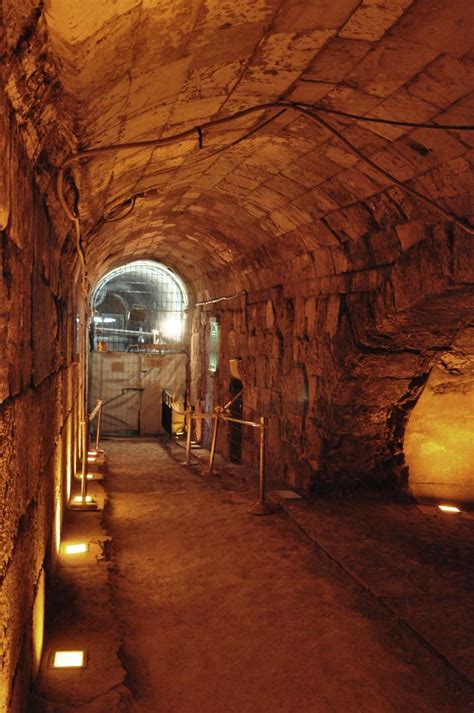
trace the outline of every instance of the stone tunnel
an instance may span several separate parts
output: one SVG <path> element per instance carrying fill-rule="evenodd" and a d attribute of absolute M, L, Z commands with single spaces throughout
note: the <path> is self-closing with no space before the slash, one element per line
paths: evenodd
<path fill-rule="evenodd" d="M 110 368 L 108 386 L 118 379 L 126 359 L 156 364 L 181 353 L 178 406 L 205 413 L 230 400 L 234 382 L 242 389 L 240 417 L 249 421 L 266 418 L 266 468 L 272 479 L 307 501 L 383 497 L 393 503 L 447 504 L 469 511 L 473 504 L 474 232 L 472 193 L 474 4 L 468 0 L 82 0 L 3 0 L 0 126 L 1 175 L 0 180 L 1 273 L 0 278 L 0 712 L 26 711 L 28 692 L 41 666 L 45 589 L 53 581 L 61 550 L 61 530 L 75 476 L 87 456 L 83 426 L 96 401 L 110 396 L 94 370 Z M 111 336 L 118 309 L 110 300 L 101 312 L 91 297 L 121 269 L 134 263 L 158 265 L 182 290 L 179 338 L 166 333 L 137 294 L 123 307 L 130 334 L 126 347 L 115 347 Z M 259 441 L 255 431 L 242 430 L 236 453 L 227 423 L 217 437 L 217 453 L 223 464 L 232 461 L 250 473 L 259 467 Z M 150 411 L 161 416 L 161 395 L 178 381 L 175 360 L 157 389 L 128 397 L 142 409 L 132 435 L 141 437 Z M 261 708 L 256 704 L 228 711 L 343 711 L 342 707 Z M 204 450 L 210 448 L 211 428 L 199 421 L 192 436 Z M 227 711 L 218 707 L 185 708 L 170 711 Z M 147 431 L 159 440 L 162 422 Z M 116 433 L 104 415 L 104 435 Z M 186 434 L 182 422 L 171 435 Z"/>

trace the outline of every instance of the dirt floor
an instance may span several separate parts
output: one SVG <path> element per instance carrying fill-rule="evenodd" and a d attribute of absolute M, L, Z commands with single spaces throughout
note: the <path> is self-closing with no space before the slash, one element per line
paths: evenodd
<path fill-rule="evenodd" d="M 296 519 L 283 512 L 266 518 L 247 514 L 255 493 L 237 474 L 206 478 L 198 467 L 186 468 L 156 442 L 140 440 L 119 440 L 106 442 L 108 469 L 106 484 L 109 499 L 104 518 L 112 540 L 111 594 L 122 640 L 119 657 L 127 673 L 125 683 L 133 695 L 133 710 L 139 713 L 391 713 L 473 712 L 473 694 L 465 679 L 372 592 L 307 536 Z M 350 552 L 350 529 L 341 528 L 341 546 Z M 329 520 L 324 531 L 334 537 Z M 360 549 L 360 537 L 352 544 Z"/>

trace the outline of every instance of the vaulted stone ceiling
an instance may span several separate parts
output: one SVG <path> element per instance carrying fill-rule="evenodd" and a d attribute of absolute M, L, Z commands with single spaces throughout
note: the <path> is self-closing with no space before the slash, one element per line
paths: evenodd
<path fill-rule="evenodd" d="M 166 137 L 261 104 L 282 100 L 308 103 L 363 116 L 458 125 L 472 123 L 474 58 L 471 50 L 474 4 L 471 0 L 96 0 L 48 0 L 44 5 L 34 0 L 4 0 L 8 31 L 6 87 L 38 171 L 38 179 L 48 192 L 51 212 L 60 212 L 53 191 L 53 176 L 69 154 L 86 149 Z M 365 156 L 463 221 L 472 211 L 470 160 L 473 133 L 457 130 L 442 131 L 359 121 L 330 114 L 318 114 L 357 149 L 304 114 L 274 106 L 203 130 L 200 148 L 197 133 L 167 146 L 113 151 L 74 163 L 66 178 L 68 204 L 77 202 L 89 267 L 92 276 L 134 257 L 153 257 L 169 264 L 191 283 L 212 293 L 212 285 L 240 288 L 262 287 L 279 282 L 291 266 L 293 280 L 317 278 L 388 264 L 431 231 L 433 225 L 450 221 L 433 206 L 406 192 L 364 160 Z M 264 127 L 239 141 L 263 122 Z"/>

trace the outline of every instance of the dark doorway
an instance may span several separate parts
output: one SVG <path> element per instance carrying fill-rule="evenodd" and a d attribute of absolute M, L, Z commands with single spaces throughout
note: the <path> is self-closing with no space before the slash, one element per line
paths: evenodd
<path fill-rule="evenodd" d="M 229 422 L 229 457 L 232 462 L 237 463 L 241 463 L 242 457 L 242 424 L 238 423 Z M 230 411 L 231 416 L 235 418 L 242 418 L 243 408 L 243 400 L 241 395 L 231 404 Z M 230 383 L 230 397 L 232 398 L 241 392 L 243 388 L 242 382 L 238 379 L 232 379 Z"/>

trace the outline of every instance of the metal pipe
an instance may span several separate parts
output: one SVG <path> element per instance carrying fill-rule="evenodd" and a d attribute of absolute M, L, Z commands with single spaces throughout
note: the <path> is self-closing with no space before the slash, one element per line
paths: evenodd
<path fill-rule="evenodd" d="M 259 501 L 262 508 L 266 507 L 265 506 L 266 485 L 265 476 L 265 452 L 266 430 L 266 418 L 262 415 L 260 418 L 260 437 L 259 460 Z"/>
<path fill-rule="evenodd" d="M 194 305 L 194 307 L 210 305 L 211 304 L 215 304 L 222 301 L 228 301 L 247 294 L 246 290 L 241 290 L 243 291 L 227 296 L 223 296 L 205 301 L 197 302 Z"/>
<path fill-rule="evenodd" d="M 190 405 L 186 410 L 186 427 L 187 431 L 186 436 L 187 434 L 186 443 L 186 457 L 185 464 L 190 466 L 191 460 L 191 450 L 192 428 L 192 406 Z"/>
<path fill-rule="evenodd" d="M 219 419 L 222 411 L 222 407 L 216 406 L 215 409 L 214 420 L 214 424 L 211 443 L 210 457 L 209 468 L 209 474 L 212 475 L 213 471 L 215 456 L 216 447 L 218 431 Z"/>
<path fill-rule="evenodd" d="M 266 483 L 265 460 L 266 433 L 267 427 L 267 420 L 264 416 L 260 416 L 260 433 L 259 456 L 259 499 L 255 505 L 249 512 L 255 515 L 269 515 L 274 513 L 275 509 L 270 506 L 266 501 Z"/>
<path fill-rule="evenodd" d="M 95 447 L 97 452 L 99 452 L 99 448 L 100 436 L 101 429 L 102 407 L 102 401 L 99 401 L 100 406 L 99 406 L 97 418 L 96 435 L 96 445 Z"/>
<path fill-rule="evenodd" d="M 92 421 L 96 416 L 103 403 L 101 399 L 98 399 L 96 405 L 93 410 L 89 415 L 89 420 Z"/>
<path fill-rule="evenodd" d="M 239 392 L 223 407 L 225 412 L 226 411 L 231 407 L 231 406 L 243 393 L 244 389 L 242 388 L 240 392 Z"/>
<path fill-rule="evenodd" d="M 232 417 L 222 414 L 219 415 L 222 420 L 241 424 L 250 426 L 256 428 L 260 428 L 261 426 L 262 425 L 258 422 L 249 421 Z"/>
<path fill-rule="evenodd" d="M 193 412 L 192 414 L 192 418 L 195 419 L 214 418 L 215 414 L 213 413 L 209 413 Z M 172 405 L 172 409 L 174 413 L 176 413 L 180 415 L 186 415 L 188 411 L 182 411 L 176 408 Z"/>
<path fill-rule="evenodd" d="M 94 329 L 96 336 L 98 336 L 103 333 L 114 334 L 125 334 L 141 336 L 153 336 L 153 332 L 147 331 L 131 330 L 115 327 L 103 327 L 95 323 Z"/>
<path fill-rule="evenodd" d="M 86 415 L 81 425 L 82 425 L 83 450 L 82 457 L 81 482 L 81 504 L 85 505 L 87 501 L 87 472 L 88 458 L 89 424 L 89 417 Z"/>

